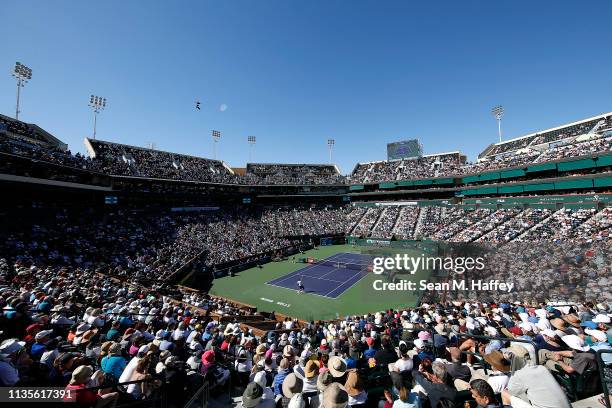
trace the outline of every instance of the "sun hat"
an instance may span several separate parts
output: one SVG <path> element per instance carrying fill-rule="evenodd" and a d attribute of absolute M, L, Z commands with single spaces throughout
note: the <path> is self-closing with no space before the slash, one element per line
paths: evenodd
<path fill-rule="evenodd" d="M 345 389 L 349 396 L 356 396 L 360 394 L 363 390 L 363 386 L 361 382 L 357 372 L 355 370 L 351 370 L 348 375 L 345 385 Z"/>
<path fill-rule="evenodd" d="M 304 368 L 304 374 L 306 378 L 312 378 L 319 374 L 319 362 L 314 360 L 308 360 Z"/>
<path fill-rule="evenodd" d="M 288 408 L 306 408 L 306 404 L 304 399 L 301 393 L 297 393 L 291 397 L 291 399 L 288 404 Z"/>
<path fill-rule="evenodd" d="M 293 346 L 287 345 L 283 348 L 283 357 L 289 358 L 293 358 L 294 356 L 294 351 L 292 347 Z"/>
<path fill-rule="evenodd" d="M 248 408 L 252 408 L 256 407 L 259 403 L 263 394 L 263 389 L 257 382 L 253 382 L 248 384 L 242 396 L 242 403 L 243 407 Z"/>
<path fill-rule="evenodd" d="M 575 327 L 580 327 L 580 320 L 576 315 L 570 314 L 568 315 L 566 315 L 562 316 L 562 319 L 571 325 Z"/>
<path fill-rule="evenodd" d="M 9 355 L 10 355 L 19 351 L 26 345 L 26 343 L 22 341 L 18 341 L 18 339 L 12 338 L 13 339 L 8 339 L 3 341 L 0 345 L 0 354 Z"/>
<path fill-rule="evenodd" d="M 88 381 L 93 373 L 93 368 L 85 365 L 81 365 L 74 370 L 70 382 L 71 385 L 78 385 L 83 384 Z"/>
<path fill-rule="evenodd" d="M 506 372 L 510 371 L 511 367 L 509 362 L 505 359 L 502 353 L 497 350 L 495 350 L 490 353 L 484 355 L 484 359 L 495 369 L 501 372 Z"/>
<path fill-rule="evenodd" d="M 607 335 L 603 331 L 591 329 L 587 329 L 586 328 L 585 333 L 594 338 L 599 342 L 606 342 L 607 340 Z"/>
<path fill-rule="evenodd" d="M 563 331 L 566 330 L 566 323 L 563 319 L 557 318 L 553 318 L 555 319 L 550 320 L 550 323 L 555 329 Z"/>
<path fill-rule="evenodd" d="M 82 323 L 77 327 L 76 331 L 76 335 L 78 336 L 81 335 L 90 329 L 92 327 L 88 324 L 86 323 Z"/>
<path fill-rule="evenodd" d="M 253 382 L 254 382 L 258 384 L 263 388 L 267 387 L 266 386 L 267 381 L 266 376 L 266 372 L 264 371 L 259 371 L 254 375 Z"/>
<path fill-rule="evenodd" d="M 610 316 L 603 314 L 598 314 L 592 320 L 593 322 L 598 323 L 610 324 L 611 320 Z"/>
<path fill-rule="evenodd" d="M 326 408 L 345 408 L 348 404 L 348 394 L 345 388 L 341 384 L 337 383 L 331 383 L 327 388 L 323 394 L 323 403 L 322 405 Z"/>
<path fill-rule="evenodd" d="M 38 332 L 35 336 L 35 340 L 38 341 L 50 336 L 53 332 L 53 330 L 45 330 Z"/>
<path fill-rule="evenodd" d="M 324 392 L 327 388 L 333 381 L 333 377 L 329 371 L 325 371 L 321 373 L 320 374 L 317 379 L 317 388 L 320 392 Z"/>
<path fill-rule="evenodd" d="M 302 392 L 303 382 L 301 378 L 297 377 L 295 373 L 289 373 L 285 378 L 282 385 L 282 392 L 285 397 L 290 398 L 295 394 Z"/>
<path fill-rule="evenodd" d="M 337 356 L 332 356 L 334 357 L 331 357 L 328 363 L 328 367 L 333 377 L 337 377 L 335 378 L 341 377 L 346 373 L 347 367 L 346 362 L 341 358 Z"/>
<path fill-rule="evenodd" d="M 577 335 L 567 335 L 563 337 L 562 336 L 563 343 L 564 342 L 571 348 L 575 350 L 582 351 L 587 351 L 591 348 L 589 346 L 585 346 L 583 339 Z"/>

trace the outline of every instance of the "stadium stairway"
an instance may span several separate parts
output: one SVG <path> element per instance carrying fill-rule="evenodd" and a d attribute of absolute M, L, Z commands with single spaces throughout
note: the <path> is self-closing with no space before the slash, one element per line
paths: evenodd
<path fill-rule="evenodd" d="M 424 220 L 424 219 L 429 208 L 430 207 L 425 207 L 419 211 L 419 214 L 416 221 L 413 233 L 413 237 L 417 237 L 421 236 L 422 228 Z"/>
<path fill-rule="evenodd" d="M 383 218 L 383 216 L 386 212 L 389 209 L 387 208 L 383 208 L 382 211 L 379 211 L 373 224 L 371 228 L 370 229 L 370 237 L 372 233 L 372 232 L 376 230 L 376 228 Z"/>
<path fill-rule="evenodd" d="M 535 224 L 529 228 L 528 228 L 515 238 L 511 241 L 517 242 L 518 241 L 523 241 L 524 239 L 532 230 L 537 229 L 548 223 L 552 218 L 556 212 L 553 212 L 548 216 L 544 219 L 539 222 L 539 223 Z"/>
<path fill-rule="evenodd" d="M 401 239 L 413 239 L 416 228 L 416 225 L 420 217 L 420 207 L 415 207 L 405 206 L 402 207 L 394 225 L 392 231 L 392 235 L 395 235 L 401 237 Z M 401 231 L 400 227 L 404 225 L 403 220 L 411 216 L 410 212 L 416 212 L 416 216 L 413 222 L 406 225 L 407 229 Z"/>
<path fill-rule="evenodd" d="M 393 229 L 398 219 L 399 213 L 399 207 L 387 207 L 383 209 L 383 210 L 378 219 L 374 225 L 372 229 L 372 236 L 376 237 L 385 238 L 391 238 Z M 391 228 L 385 228 L 386 222 L 390 221 Z"/>
<path fill-rule="evenodd" d="M 450 241 L 457 242 L 472 242 L 487 234 L 495 229 L 499 226 L 509 221 L 520 213 L 513 209 L 499 209 L 481 220 L 465 229 L 450 239 Z M 499 217 L 503 215 L 503 219 Z"/>
<path fill-rule="evenodd" d="M 357 220 L 353 223 L 348 232 L 348 235 L 353 235 L 353 233 L 361 222 L 365 215 L 367 211 L 364 207 L 357 207 L 359 208 L 354 208 L 353 210 L 357 215 Z"/>

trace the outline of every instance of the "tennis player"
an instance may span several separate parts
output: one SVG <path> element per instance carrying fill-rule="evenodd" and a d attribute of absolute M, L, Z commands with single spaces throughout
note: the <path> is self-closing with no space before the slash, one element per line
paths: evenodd
<path fill-rule="evenodd" d="M 299 293 L 304 293 L 305 290 L 303 282 L 303 276 L 301 276 L 299 280 L 297 282 L 298 289 Z"/>

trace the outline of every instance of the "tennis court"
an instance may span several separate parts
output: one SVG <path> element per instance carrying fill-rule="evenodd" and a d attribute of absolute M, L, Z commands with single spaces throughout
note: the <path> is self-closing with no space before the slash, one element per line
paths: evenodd
<path fill-rule="evenodd" d="M 297 281 L 301 279 L 305 288 L 306 293 L 325 297 L 335 299 L 349 289 L 364 277 L 368 275 L 368 268 L 372 262 L 373 256 L 357 253 L 350 253 L 342 252 L 331 256 L 322 260 L 318 260 L 304 267 L 279 278 L 266 282 L 266 284 L 280 287 L 297 291 Z"/>

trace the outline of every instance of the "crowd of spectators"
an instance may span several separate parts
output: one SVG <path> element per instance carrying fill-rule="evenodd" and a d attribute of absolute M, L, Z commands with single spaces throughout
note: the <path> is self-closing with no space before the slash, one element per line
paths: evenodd
<path fill-rule="evenodd" d="M 384 208 L 376 207 L 368 208 L 359 221 L 350 232 L 350 235 L 359 236 L 370 236 L 372 228 L 374 227 L 377 221 L 382 213 Z"/>
<path fill-rule="evenodd" d="M 234 174 L 219 161 L 185 155 L 176 154 L 152 149 L 148 149 L 95 140 L 88 140 L 96 154 L 94 160 L 102 171 L 108 174 L 114 175 L 137 176 L 141 177 L 209 182 L 230 182 Z"/>
<path fill-rule="evenodd" d="M 394 235 L 400 239 L 411 239 L 413 238 L 416 225 L 420 212 L 420 208 L 415 206 L 402 206 L 397 221 L 393 227 L 392 231 Z"/>
<path fill-rule="evenodd" d="M 491 279 L 514 283 L 515 286 L 511 292 L 499 291 L 491 295 L 496 299 L 508 301 L 518 299 L 525 301 L 552 301 L 561 302 L 580 301 L 586 299 L 598 299 L 602 301 L 610 301 L 612 297 L 610 290 L 610 277 L 612 277 L 610 243 L 608 239 L 594 240 L 584 237 L 555 242 L 543 239 L 538 240 L 510 242 L 502 247 L 485 248 L 486 268 L 482 271 L 466 275 L 466 279 L 477 279 L 485 281 Z M 452 296 L 459 298 L 476 299 L 479 292 L 475 290 L 467 290 L 460 293 L 453 293 Z"/>
<path fill-rule="evenodd" d="M 347 225 L 344 209 L 335 208 L 249 209 L 241 208 L 191 213 L 179 213 L 131 211 L 124 209 L 100 213 L 88 210 L 76 212 L 65 210 L 46 213 L 42 219 L 26 214 L 8 221 L 0 233 L 2 253 L 36 265 L 49 263 L 66 266 L 76 266 L 86 268 L 104 265 L 113 275 L 128 278 L 134 282 L 156 281 L 167 277 L 195 258 L 204 266 L 212 267 L 225 263 L 284 249 L 301 242 L 298 237 L 332 235 L 345 232 Z"/>
<path fill-rule="evenodd" d="M 528 208 L 524 209 L 514 208 L 498 209 L 438 206 L 415 207 L 405 206 L 400 208 L 393 208 L 393 212 L 387 213 L 392 208 L 386 208 L 384 212 L 381 207 L 371 208 L 355 213 L 357 218 L 362 217 L 355 223 L 354 219 L 346 225 L 355 225 L 347 230 L 349 235 L 366 237 L 408 239 L 428 238 L 452 242 L 484 242 L 494 244 L 503 244 L 511 241 L 556 240 L 569 240 L 588 237 L 592 240 L 604 240 L 608 238 L 612 221 L 612 214 L 608 206 L 598 212 L 595 208 L 580 209 L 564 208 L 556 211 L 544 208 Z M 380 222 L 376 222 L 380 215 Z"/>
<path fill-rule="evenodd" d="M 239 405 L 246 408 L 263 407 L 339 408 L 352 407 L 451 407 L 466 401 L 485 407 L 570 407 L 570 399 L 592 396 L 600 390 L 600 376 L 594 351 L 611 349 L 610 304 L 598 293 L 592 293 L 594 301 L 556 306 L 535 301 L 475 300 L 462 293 L 452 302 L 442 301 L 401 310 L 389 310 L 327 322 L 277 322 L 278 330 L 259 337 L 238 322 L 245 313 L 227 301 L 193 293 L 177 301 L 148 288 L 119 281 L 89 269 L 54 266 L 38 267 L 22 261 L 9 262 L 0 261 L 0 306 L 4 308 L 0 321 L 0 383 L 4 386 L 65 386 L 78 406 L 109 406 L 132 401 L 153 400 L 164 390 L 169 407 L 181 407 L 206 381 L 213 394 L 231 386 L 242 394 Z M 569 248 L 562 248 L 543 259 L 526 255 L 522 270 L 525 275 L 534 262 L 556 269 L 554 261 L 567 258 Z M 544 283 L 551 290 L 563 291 L 568 285 L 557 281 L 546 281 L 544 277 L 527 290 L 534 292 Z M 561 380 L 566 376 L 581 376 L 584 381 L 577 395 Z M 604 273 L 606 260 L 596 248 L 587 262 L 600 263 Z M 219 311 L 228 318 L 221 323 L 214 317 Z M 570 268 L 585 268 L 578 263 Z"/>
<path fill-rule="evenodd" d="M 518 152 L 498 157 L 490 155 L 474 163 L 464 163 L 459 159 L 460 155 L 444 156 L 447 160 L 442 160 L 436 165 L 436 159 L 429 158 L 417 160 L 395 160 L 358 164 L 351 176 L 352 182 L 359 182 L 363 183 L 452 176 L 458 177 L 488 171 L 514 167 L 531 164 L 553 161 L 570 157 L 579 157 L 612 150 L 612 136 L 600 135 L 593 135 L 592 139 L 581 141 L 571 140 L 553 145 L 547 148 L 526 148 Z"/>
<path fill-rule="evenodd" d="M 552 210 L 544 208 L 529 208 L 520 212 L 515 216 L 496 228 L 476 239 L 477 242 L 487 242 L 493 244 L 503 244 L 512 241 L 524 232 L 532 228 L 543 221 L 550 216 L 553 212 Z"/>
<path fill-rule="evenodd" d="M 493 213 L 493 209 L 484 208 L 480 208 L 475 210 L 466 209 L 462 210 L 463 214 L 462 216 L 451 223 L 447 223 L 433 234 L 432 238 L 445 241 L 450 240 L 467 229 L 472 228 L 482 220 L 486 219 L 488 217 Z"/>
<path fill-rule="evenodd" d="M 518 209 L 511 208 L 509 209 L 500 209 L 491 213 L 490 215 L 475 223 L 467 225 L 460 232 L 449 239 L 452 242 L 471 242 L 495 229 L 499 226 L 506 223 L 518 215 L 521 211 Z"/>
<path fill-rule="evenodd" d="M 6 153 L 19 156 L 24 156 L 36 160 L 43 161 L 55 164 L 83 169 L 94 169 L 95 166 L 92 160 L 78 153 L 73 156 L 70 151 L 65 151 L 59 148 L 43 147 L 39 145 L 22 141 L 18 139 L 4 135 L 0 132 L 0 152 Z"/>
<path fill-rule="evenodd" d="M 394 226 L 396 225 L 400 211 L 400 207 L 395 206 L 391 206 L 383 209 L 383 211 L 378 221 L 372 229 L 372 235 L 376 237 L 383 238 L 390 238 L 393 236 Z"/>
<path fill-rule="evenodd" d="M 498 155 L 507 152 L 515 151 L 530 146 L 536 146 L 555 142 L 561 140 L 570 139 L 587 134 L 596 130 L 604 130 L 612 127 L 612 116 L 608 116 L 603 118 L 598 118 L 569 126 L 546 132 L 533 134 L 533 135 L 496 145 L 487 155 L 492 156 Z"/>
<path fill-rule="evenodd" d="M 351 175 L 352 182 L 379 182 L 412 179 L 428 177 L 436 177 L 448 174 L 458 174 L 465 159 L 460 153 L 449 153 L 447 154 L 434 155 L 417 158 L 382 161 L 358 164 Z"/>
<path fill-rule="evenodd" d="M 33 143 L 47 144 L 54 138 L 42 129 L 35 125 L 29 124 L 0 114 L 0 131 L 7 132 L 20 138 L 32 141 Z"/>
<path fill-rule="evenodd" d="M 95 158 L 91 159 L 78 153 L 74 155 L 60 147 L 54 147 L 39 128 L 19 121 L 9 120 L 2 121 L 0 116 L 0 123 L 7 131 L 0 131 L 0 151 L 66 166 L 114 175 L 162 179 L 235 184 L 260 185 L 267 184 L 308 185 L 362 183 L 467 175 L 487 171 L 592 154 L 612 150 L 612 136 L 605 132 L 612 124 L 606 122 L 599 126 L 600 132 L 594 133 L 585 139 L 575 138 L 574 131 L 555 131 L 555 135 L 566 135 L 560 138 L 539 135 L 503 144 L 506 154 L 489 154 L 476 163 L 466 163 L 464 156 L 457 152 L 425 156 L 420 158 L 383 161 L 358 164 L 349 178 L 340 175 L 336 166 L 320 164 L 270 164 L 254 163 L 248 164 L 246 174 L 236 174 L 221 161 L 96 140 L 87 140 L 95 153 Z M 515 143 L 526 143 L 525 139 L 531 141 L 521 149 L 516 149 Z M 547 140 L 548 145 L 537 142 Z"/>
<path fill-rule="evenodd" d="M 584 141 L 579 143 L 569 143 L 557 145 L 553 148 L 545 150 L 534 162 L 544 162 L 557 160 L 565 158 L 583 156 L 600 152 L 603 152 L 612 150 L 612 136 L 606 136 L 608 137 L 597 138 L 593 140 Z"/>
<path fill-rule="evenodd" d="M 274 164 L 254 163 L 248 163 L 244 176 L 239 176 L 239 183 L 244 184 L 282 184 L 297 185 L 320 184 L 346 184 L 346 178 L 341 175 L 335 165 L 315 164 L 284 164 L 278 163 Z"/>
<path fill-rule="evenodd" d="M 524 241 L 543 240 L 548 241 L 573 239 L 580 235 L 579 226 L 594 215 L 597 211 L 594 209 L 576 209 L 564 208 L 555 212 L 545 220 L 528 230 L 517 238 L 517 241 Z"/>

